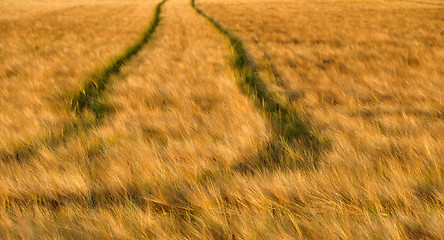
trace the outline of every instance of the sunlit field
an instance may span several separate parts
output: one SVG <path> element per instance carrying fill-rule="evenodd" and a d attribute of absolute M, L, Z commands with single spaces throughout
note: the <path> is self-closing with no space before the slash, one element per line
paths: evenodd
<path fill-rule="evenodd" d="M 0 239 L 11 239 L 444 239 L 444 1 L 410 1 L 207 0 L 185 1 L 177 0 L 63 1 L 0 1 Z"/>

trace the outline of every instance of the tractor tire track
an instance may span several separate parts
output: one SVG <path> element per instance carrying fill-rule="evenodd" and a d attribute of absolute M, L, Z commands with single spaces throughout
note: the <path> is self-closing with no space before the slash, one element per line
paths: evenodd
<path fill-rule="evenodd" d="M 245 95 L 249 96 L 256 106 L 271 123 L 271 128 L 274 134 L 274 138 L 263 151 L 263 156 L 258 160 L 254 160 L 250 163 L 242 163 L 234 169 L 244 172 L 251 172 L 258 168 L 272 170 L 279 169 L 283 170 L 296 168 L 301 169 L 316 169 L 319 164 L 319 160 L 322 149 L 326 144 L 311 133 L 309 128 L 297 112 L 279 101 L 275 95 L 268 89 L 267 85 L 259 76 L 259 69 L 246 50 L 241 40 L 230 32 L 213 18 L 207 15 L 195 5 L 195 0 L 191 0 L 191 5 L 199 15 L 205 18 L 222 34 L 227 37 L 233 50 L 232 65 L 240 82 L 240 87 L 243 91 Z M 296 143 L 301 148 L 305 154 L 304 159 L 296 159 L 288 154 Z"/>
<path fill-rule="evenodd" d="M 163 6 L 162 21 L 156 34 L 156 40 L 153 45 L 141 51 L 133 62 L 127 65 L 123 71 L 125 78 L 112 86 L 109 102 L 116 110 L 111 121 L 106 121 L 100 128 L 112 129 L 113 134 L 121 136 L 128 134 L 128 139 L 120 138 L 105 147 L 99 146 L 89 155 L 79 160 L 81 167 L 88 173 L 79 177 L 86 182 L 81 189 L 66 187 L 62 188 L 47 184 L 43 189 L 24 182 L 21 190 L 0 192 L 0 206 L 7 209 L 18 208 L 30 208 L 39 206 L 55 210 L 63 206 L 73 205 L 84 208 L 92 208 L 130 203 L 142 208 L 149 207 L 153 212 L 180 211 L 192 212 L 200 209 L 191 206 L 186 200 L 177 202 L 177 199 L 163 199 L 159 198 L 169 192 L 176 192 L 179 196 L 186 187 L 186 179 L 173 177 L 192 168 L 204 172 L 209 168 L 221 171 L 227 166 L 234 166 L 257 148 L 266 136 L 266 130 L 264 121 L 251 102 L 239 90 L 232 70 L 225 59 L 228 46 L 224 45 L 225 39 L 190 7 L 188 2 L 177 0 L 170 0 Z M 120 176 L 111 166 L 120 165 L 131 174 Z M 143 157 L 133 159 L 126 155 L 114 154 L 122 152 L 124 148 L 133 155 L 140 153 Z M 53 171 L 52 167 L 38 170 L 50 176 Z M 69 163 L 65 164 L 63 168 L 69 168 Z M 109 181 L 108 176 L 113 176 L 113 180 Z M 155 175 L 147 180 L 146 176 Z M 95 137 L 101 137 L 99 132 Z M 202 178 L 199 174 L 195 178 Z M 91 111 L 87 108 L 83 111 Z M 63 180 L 69 177 L 63 176 Z"/>
<path fill-rule="evenodd" d="M 156 5 L 153 18 L 147 28 L 141 35 L 140 39 L 130 46 L 120 55 L 113 58 L 102 68 L 92 73 L 81 89 L 76 94 L 67 94 L 63 97 L 67 103 L 67 107 L 74 115 L 72 121 L 65 125 L 60 133 L 52 134 L 42 139 L 36 140 L 31 143 L 24 143 L 15 147 L 12 152 L 0 149 L 0 157 L 4 163 L 12 161 L 24 162 L 29 158 L 37 154 L 39 149 L 43 147 L 48 147 L 52 149 L 64 142 L 71 136 L 82 131 L 87 131 L 101 123 L 105 116 L 110 114 L 109 109 L 102 98 L 103 94 L 112 78 L 119 75 L 122 66 L 132 59 L 150 40 L 158 25 L 161 19 L 160 15 L 162 6 L 167 0 L 164 0 Z"/>

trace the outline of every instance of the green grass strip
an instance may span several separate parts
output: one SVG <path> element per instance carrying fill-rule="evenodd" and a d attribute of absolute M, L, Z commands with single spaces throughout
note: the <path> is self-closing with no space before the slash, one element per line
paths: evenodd
<path fill-rule="evenodd" d="M 109 111 L 108 108 L 102 99 L 103 94 L 112 77 L 119 74 L 123 65 L 124 65 L 144 47 L 150 40 L 160 22 L 161 17 L 160 15 L 162 5 L 168 0 L 164 0 L 157 4 L 154 15 L 147 29 L 142 33 L 140 38 L 133 45 L 129 47 L 120 55 L 114 58 L 101 69 L 93 73 L 78 92 L 71 97 L 67 97 L 68 107 L 80 119 L 75 119 L 64 126 L 60 133 L 52 133 L 42 139 L 28 143 L 23 143 L 16 146 L 11 150 L 4 150 L 0 149 L 0 157 L 3 162 L 15 160 L 21 162 L 36 154 L 39 147 L 46 146 L 54 147 L 64 142 L 70 136 L 78 132 L 86 131 L 99 124 Z"/>
<path fill-rule="evenodd" d="M 76 95 L 72 97 L 70 105 L 72 109 L 76 111 L 80 115 L 86 110 L 88 110 L 95 114 L 98 119 L 102 118 L 106 112 L 106 108 L 100 99 L 103 92 L 104 92 L 109 81 L 112 76 L 120 73 L 121 67 L 140 51 L 145 44 L 151 39 L 154 32 L 160 21 L 160 14 L 162 5 L 167 1 L 165 0 L 156 5 L 154 17 L 148 28 L 143 33 L 140 39 L 135 44 L 131 46 L 121 55 L 117 57 L 110 62 L 102 69 L 93 74 L 80 91 Z"/>
<path fill-rule="evenodd" d="M 250 163 L 251 166 L 238 166 L 241 168 L 264 168 L 269 169 L 273 168 L 284 169 L 305 168 L 312 169 L 317 167 L 321 148 L 324 144 L 314 136 L 296 111 L 288 108 L 286 104 L 280 103 L 270 90 L 268 89 L 266 84 L 259 76 L 259 71 L 254 62 L 250 60 L 243 44 L 241 40 L 226 29 L 214 19 L 206 14 L 195 5 L 195 1 L 191 0 L 191 5 L 200 15 L 204 17 L 218 30 L 229 39 L 233 51 L 232 62 L 232 67 L 235 71 L 240 81 L 240 86 L 245 95 L 249 96 L 253 101 L 256 107 L 270 120 L 275 137 L 270 146 L 267 147 L 265 156 L 257 162 Z M 305 155 L 304 159 L 298 159 L 289 154 L 295 146 L 300 148 Z"/>

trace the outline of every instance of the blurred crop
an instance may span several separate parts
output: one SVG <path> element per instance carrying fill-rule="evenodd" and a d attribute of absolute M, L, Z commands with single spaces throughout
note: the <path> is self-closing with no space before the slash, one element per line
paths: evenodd
<path fill-rule="evenodd" d="M 444 17 L 444 1 L 280 1 L 245 0 L 149 1 L 7 1 L 0 2 L 0 237 L 6 239 L 299 239 L 444 239 Z"/>

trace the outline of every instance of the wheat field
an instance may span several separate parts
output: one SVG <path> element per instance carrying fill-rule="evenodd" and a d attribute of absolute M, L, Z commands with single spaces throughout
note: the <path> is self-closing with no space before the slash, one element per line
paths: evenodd
<path fill-rule="evenodd" d="M 207 0 L 185 1 L 179 0 L 153 1 L 131 0 L 82 1 L 0 0 L 0 239 L 444 239 L 444 2 L 438 0 L 416 1 L 375 1 L 339 0 L 326 1 L 290 0 Z"/>

